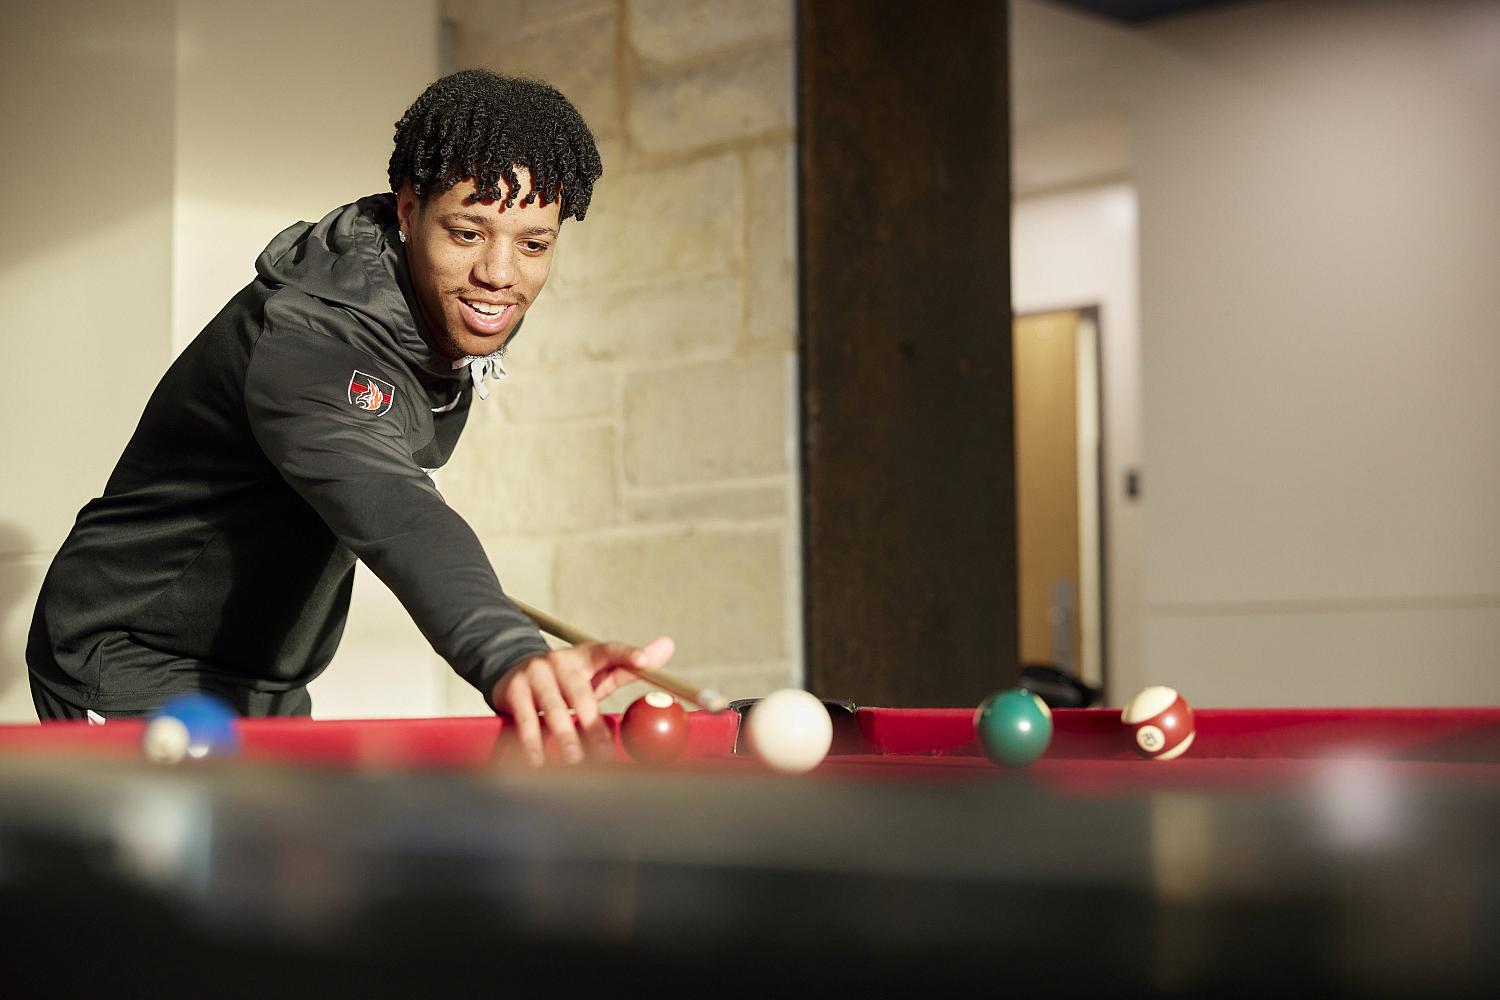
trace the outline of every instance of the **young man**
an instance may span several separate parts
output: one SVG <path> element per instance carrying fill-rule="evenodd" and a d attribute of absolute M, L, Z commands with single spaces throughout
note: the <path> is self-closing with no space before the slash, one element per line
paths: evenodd
<path fill-rule="evenodd" d="M 86 505 L 46 576 L 26 652 L 39 718 L 106 719 L 148 712 L 173 693 L 202 689 L 222 696 L 245 715 L 308 714 L 307 685 L 331 660 L 345 623 L 356 558 L 365 562 L 396 594 L 436 650 L 498 710 L 513 715 L 529 759 L 541 763 L 541 714 L 570 762 L 610 744 L 596 701 L 630 677 L 619 664 L 660 667 L 673 652 L 666 637 L 640 649 L 615 642 L 550 651 L 532 622 L 506 598 L 474 532 L 441 498 L 428 474 L 451 456 L 476 392 L 483 399 L 507 345 L 544 286 L 565 218 L 583 219 L 602 166 L 591 133 L 567 99 L 546 84 L 466 70 L 433 83 L 398 122 L 389 172 L 392 194 L 369 197 L 282 232 L 256 260 L 257 278 L 226 305 L 166 372 L 101 497 Z"/>

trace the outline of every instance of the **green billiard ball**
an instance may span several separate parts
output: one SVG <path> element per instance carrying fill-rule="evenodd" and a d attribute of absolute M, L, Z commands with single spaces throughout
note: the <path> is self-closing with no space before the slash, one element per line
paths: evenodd
<path fill-rule="evenodd" d="M 1051 712 L 1041 698 L 1026 690 L 1018 688 L 999 692 L 985 699 L 980 705 L 975 716 L 976 735 L 987 756 L 995 763 L 1013 768 L 1026 766 L 1041 756 L 1050 744 L 1053 728 Z"/>

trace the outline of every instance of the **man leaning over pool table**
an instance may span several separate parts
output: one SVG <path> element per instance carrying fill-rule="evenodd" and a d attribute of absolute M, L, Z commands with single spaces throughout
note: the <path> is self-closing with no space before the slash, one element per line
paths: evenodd
<path fill-rule="evenodd" d="M 583 218 L 603 167 L 588 125 L 561 93 L 543 83 L 469 69 L 433 82 L 397 123 L 388 194 L 370 196 L 282 232 L 256 260 L 257 275 L 197 336 L 160 381 L 102 495 L 85 506 L 46 575 L 26 649 L 32 693 L 39 719 L 106 719 L 148 713 L 173 693 L 200 690 L 220 695 L 246 716 L 305 714 L 312 710 L 307 686 L 330 662 L 345 625 L 356 559 L 364 561 L 394 592 L 435 649 L 500 712 L 513 716 L 529 761 L 542 763 L 542 718 L 568 762 L 611 751 L 597 701 L 632 677 L 621 665 L 660 668 L 674 652 L 669 637 L 640 648 L 621 643 L 595 643 L 551 651 L 530 619 L 507 598 L 473 531 L 439 494 L 429 474 L 450 458 L 475 395 L 487 398 L 486 379 L 504 375 L 503 353 L 546 282 L 564 219 Z"/>

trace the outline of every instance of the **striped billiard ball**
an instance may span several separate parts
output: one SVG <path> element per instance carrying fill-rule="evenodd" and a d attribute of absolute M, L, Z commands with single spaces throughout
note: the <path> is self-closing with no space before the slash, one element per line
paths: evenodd
<path fill-rule="evenodd" d="M 1142 690 L 1127 702 L 1121 714 L 1121 721 L 1136 751 L 1146 758 L 1158 760 L 1172 760 L 1184 754 L 1193 743 L 1196 733 L 1193 710 L 1186 700 L 1173 688 L 1162 686 L 1153 686 Z"/>

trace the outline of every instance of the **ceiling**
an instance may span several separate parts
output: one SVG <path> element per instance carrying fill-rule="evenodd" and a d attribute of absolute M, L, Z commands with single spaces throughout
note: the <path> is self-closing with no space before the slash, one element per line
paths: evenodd
<path fill-rule="evenodd" d="M 1128 176 L 1131 168 L 1131 135 L 1126 96 L 1143 60 L 1154 58 L 1153 35 L 1173 16 L 1243 5 L 1245 0 L 1012 0 L 1011 51 L 1012 191 L 1018 198 L 1116 181 Z"/>
<path fill-rule="evenodd" d="M 1055 0 L 1063 5 L 1122 23 L 1139 24 L 1207 8 L 1225 6 L 1242 0 Z"/>

